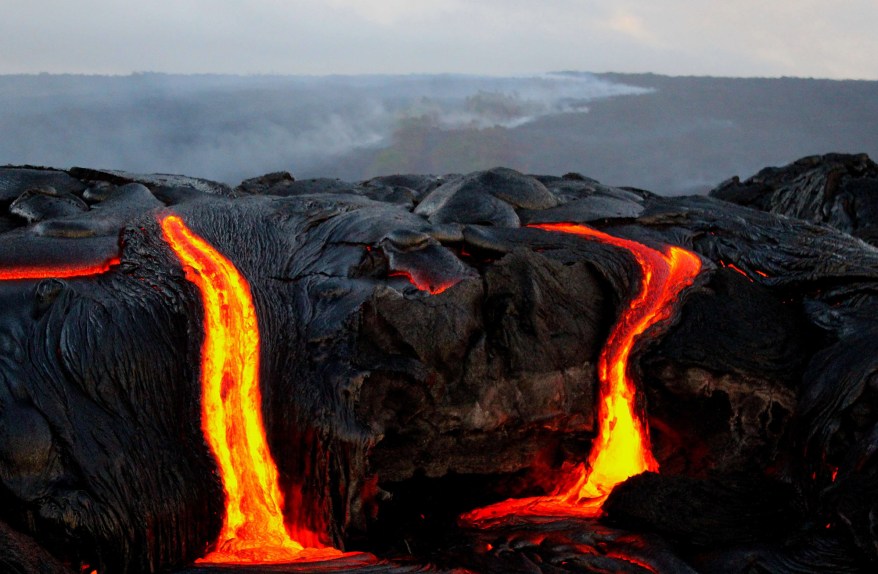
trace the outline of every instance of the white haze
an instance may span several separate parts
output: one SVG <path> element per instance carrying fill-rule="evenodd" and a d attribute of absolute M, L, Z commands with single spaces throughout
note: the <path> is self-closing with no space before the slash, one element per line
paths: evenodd
<path fill-rule="evenodd" d="M 69 167 L 75 165 L 143 172 L 180 173 L 233 183 L 269 171 L 286 170 L 311 176 L 314 169 L 358 148 L 382 146 L 405 121 L 413 119 L 438 129 L 514 128 L 548 115 L 587 111 L 587 103 L 614 96 L 646 93 L 650 90 L 614 83 L 585 74 L 554 74 L 514 78 L 498 78 L 454 75 L 289 77 L 255 76 L 174 76 L 158 74 L 141 74 L 125 77 L 74 76 L 0 76 L 0 163 Z"/>

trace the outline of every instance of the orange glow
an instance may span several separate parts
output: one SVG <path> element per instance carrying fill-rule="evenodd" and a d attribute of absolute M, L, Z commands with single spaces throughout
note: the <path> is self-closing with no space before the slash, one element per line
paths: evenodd
<path fill-rule="evenodd" d="M 225 515 L 216 550 L 199 561 L 213 563 L 277 563 L 312 558 L 325 558 L 342 555 L 332 548 L 304 549 L 297 539 L 315 541 L 316 537 L 305 529 L 287 533 L 282 512 L 283 500 L 278 483 L 278 472 L 268 448 L 263 424 L 261 391 L 259 386 L 260 336 L 249 284 L 230 261 L 188 228 L 178 216 L 167 216 L 161 222 L 164 239 L 182 262 L 186 277 L 200 290 L 204 309 L 204 340 L 202 350 L 202 430 L 217 461 L 226 495 Z"/>
<path fill-rule="evenodd" d="M 660 574 L 654 567 L 647 563 L 643 561 L 636 558 L 619 553 L 615 552 L 610 552 L 606 556 L 622 561 L 627 562 L 636 566 L 651 573 L 656 574 Z"/>
<path fill-rule="evenodd" d="M 727 263 L 720 261 L 720 265 L 726 268 L 730 269 L 747 278 L 751 282 L 755 281 L 744 271 L 735 265 L 731 263 Z M 761 272 L 757 271 L 758 274 L 764 277 L 767 277 L 767 275 Z"/>
<path fill-rule="evenodd" d="M 8 269 L 0 269 L 0 281 L 11 280 L 31 280 L 53 278 L 67 278 L 87 276 L 100 274 L 106 272 L 120 263 L 119 258 L 113 258 L 102 263 L 93 264 L 71 265 L 47 267 L 48 266 L 19 267 Z"/>
<path fill-rule="evenodd" d="M 432 295 L 437 295 L 456 285 L 460 281 L 449 281 L 444 283 L 434 284 L 425 279 L 415 278 L 410 272 L 403 270 L 399 270 L 397 271 L 393 271 L 388 274 L 388 277 L 404 277 L 414 286 L 421 291 L 428 292 Z"/>
<path fill-rule="evenodd" d="M 671 247 L 662 252 L 633 241 L 612 236 L 582 225 L 570 224 L 540 224 L 532 227 L 590 238 L 630 251 L 642 273 L 640 289 L 620 316 L 600 354 L 598 365 L 600 396 L 598 408 L 598 433 L 587 462 L 580 464 L 558 479 L 555 491 L 552 496 L 510 500 L 473 511 L 463 516 L 464 521 L 476 523 L 513 514 L 536 516 L 599 516 L 604 502 L 614 487 L 630 477 L 646 471 L 658 471 L 658 465 L 651 452 L 648 429 L 636 408 L 636 386 L 628 372 L 628 361 L 635 342 L 650 327 L 669 318 L 680 292 L 694 281 L 701 268 L 701 261 L 697 255 L 678 247 Z"/>

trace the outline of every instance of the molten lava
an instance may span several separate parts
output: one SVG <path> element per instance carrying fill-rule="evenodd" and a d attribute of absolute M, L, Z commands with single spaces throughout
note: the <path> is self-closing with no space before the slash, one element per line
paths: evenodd
<path fill-rule="evenodd" d="M 571 472 L 560 478 L 552 496 L 509 500 L 467 513 L 462 519 L 476 523 L 513 514 L 537 516 L 599 516 L 604 502 L 614 487 L 630 477 L 646 471 L 658 471 L 658 465 L 651 452 L 648 429 L 635 407 L 636 387 L 628 372 L 628 361 L 637 338 L 653 325 L 669 318 L 680 292 L 691 283 L 701 270 L 701 262 L 698 256 L 682 248 L 672 247 L 662 252 L 633 241 L 615 237 L 582 225 L 560 224 L 536 224 L 535 228 L 587 237 L 625 249 L 632 254 L 641 270 L 642 279 L 639 291 L 619 317 L 599 357 L 600 399 L 598 409 L 598 434 L 587 462 L 578 464 Z"/>
<path fill-rule="evenodd" d="M 394 271 L 388 274 L 388 277 L 402 277 L 406 279 L 416 288 L 420 291 L 427 292 L 433 295 L 438 295 L 457 284 L 458 281 L 450 280 L 443 282 L 432 282 L 428 279 L 423 277 L 417 277 L 408 271 Z"/>
<path fill-rule="evenodd" d="M 19 267 L 8 269 L 0 269 L 0 281 L 11 280 L 31 280 L 53 278 L 67 278 L 80 277 L 101 274 L 109 270 L 120 263 L 119 258 L 114 258 L 101 263 L 57 266 L 45 266 Z"/>
<path fill-rule="evenodd" d="M 259 386 L 260 338 L 255 310 L 248 283 L 231 262 L 205 241 L 196 235 L 176 216 L 167 216 L 161 222 L 164 239 L 184 265 L 185 276 L 200 290 L 204 309 L 204 340 L 202 350 L 202 428 L 208 443 L 217 461 L 226 495 L 225 515 L 216 550 L 200 560 L 215 563 L 270 563 L 340 555 L 339 551 L 330 548 L 306 549 L 296 539 L 313 541 L 317 538 L 305 529 L 289 534 L 284 527 L 283 499 L 278 483 L 277 469 L 269 451 L 263 424 L 261 391 Z"/>
<path fill-rule="evenodd" d="M 748 275 L 748 273 L 732 263 L 727 263 L 723 261 L 719 261 L 719 263 L 723 268 L 727 268 L 743 276 L 748 279 L 751 283 L 755 281 Z M 760 276 L 767 277 L 767 275 L 760 271 L 756 271 Z"/>

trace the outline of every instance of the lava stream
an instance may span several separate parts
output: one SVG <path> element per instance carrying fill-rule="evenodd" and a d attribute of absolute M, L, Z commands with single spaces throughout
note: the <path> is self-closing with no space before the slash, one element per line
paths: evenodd
<path fill-rule="evenodd" d="M 248 283 L 231 262 L 208 243 L 196 235 L 176 216 L 167 216 L 161 222 L 164 239 L 182 262 L 186 276 L 200 291 L 204 309 L 204 340 L 202 350 L 202 428 L 208 443 L 217 461 L 226 495 L 225 515 L 216 550 L 199 561 L 214 563 L 277 563 L 312 558 L 326 558 L 342 554 L 333 548 L 306 548 L 294 538 L 314 540 L 313 534 L 303 529 L 290 535 L 285 529 L 282 511 L 283 499 L 278 483 L 278 471 L 269 451 L 263 425 L 261 392 L 259 387 L 260 339 L 256 315 Z"/>
<path fill-rule="evenodd" d="M 558 480 L 553 495 L 526 499 L 512 499 L 472 511 L 463 516 L 463 520 L 474 523 L 482 522 L 512 514 L 536 516 L 599 516 L 604 502 L 614 487 L 628 478 L 646 471 L 658 471 L 658 465 L 651 451 L 648 428 L 635 409 L 636 386 L 628 373 L 628 360 L 637 338 L 653 325 L 669 318 L 680 292 L 692 283 L 700 271 L 701 262 L 698 256 L 684 249 L 673 246 L 662 252 L 633 241 L 612 236 L 582 225 L 557 223 L 532 226 L 543 230 L 572 234 L 593 239 L 625 249 L 632 254 L 641 270 L 642 279 L 639 291 L 617 321 L 599 357 L 600 398 L 598 408 L 598 433 L 587 462 L 579 464 L 568 474 Z"/>
<path fill-rule="evenodd" d="M 114 258 L 101 263 L 73 265 L 18 267 L 7 269 L 0 269 L 0 281 L 9 280 L 32 280 L 54 278 L 58 279 L 80 277 L 102 274 L 120 263 L 119 258 Z"/>

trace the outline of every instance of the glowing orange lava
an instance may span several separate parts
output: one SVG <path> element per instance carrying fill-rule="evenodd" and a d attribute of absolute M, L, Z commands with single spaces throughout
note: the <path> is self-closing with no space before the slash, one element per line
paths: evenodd
<path fill-rule="evenodd" d="M 639 291 L 619 317 L 599 357 L 600 399 L 598 409 L 598 433 L 587 462 L 578 464 L 572 472 L 560 478 L 553 496 L 509 500 L 470 512 L 463 516 L 464 521 L 477 523 L 513 514 L 535 516 L 599 516 L 603 503 L 614 487 L 628 478 L 646 471 L 658 471 L 658 465 L 651 452 L 648 429 L 635 407 L 636 386 L 628 375 L 628 360 L 637 338 L 653 325 L 670 317 L 674 303 L 683 289 L 691 284 L 701 270 L 701 261 L 697 255 L 676 246 L 662 252 L 633 241 L 612 236 L 582 225 L 570 224 L 541 224 L 532 227 L 590 238 L 625 249 L 632 254 L 641 270 L 642 279 Z"/>
<path fill-rule="evenodd" d="M 102 274 L 120 263 L 119 258 L 113 258 L 102 263 L 90 264 L 55 266 L 47 266 L 17 267 L 9 269 L 0 269 L 0 281 L 11 280 L 31 280 L 53 278 L 70 278 Z"/>
<path fill-rule="evenodd" d="M 389 272 L 388 277 L 404 277 L 415 287 L 419 290 L 430 293 L 432 295 L 437 295 L 456 285 L 459 281 L 452 280 L 440 283 L 434 283 L 425 278 L 416 277 L 408 271 L 403 270 L 399 271 Z"/>
<path fill-rule="evenodd" d="M 226 495 L 225 515 L 216 550 L 199 561 L 214 563 L 272 563 L 337 556 L 342 553 L 332 548 L 306 549 L 294 538 L 316 540 L 311 532 L 286 532 L 282 511 L 283 498 L 278 485 L 278 472 L 268 448 L 263 424 L 261 392 L 259 386 L 260 336 L 249 284 L 230 261 L 209 244 L 195 234 L 176 216 L 167 216 L 161 222 L 163 237 L 183 264 L 186 277 L 200 290 L 204 309 L 204 340 L 202 350 L 202 428 L 219 467 Z"/>
<path fill-rule="evenodd" d="M 719 261 L 719 263 L 722 267 L 730 269 L 735 272 L 743 276 L 748 279 L 752 283 L 754 281 L 746 272 L 737 266 L 731 263 L 726 263 L 723 261 Z M 760 271 L 756 271 L 760 276 L 767 277 L 767 275 Z"/>

